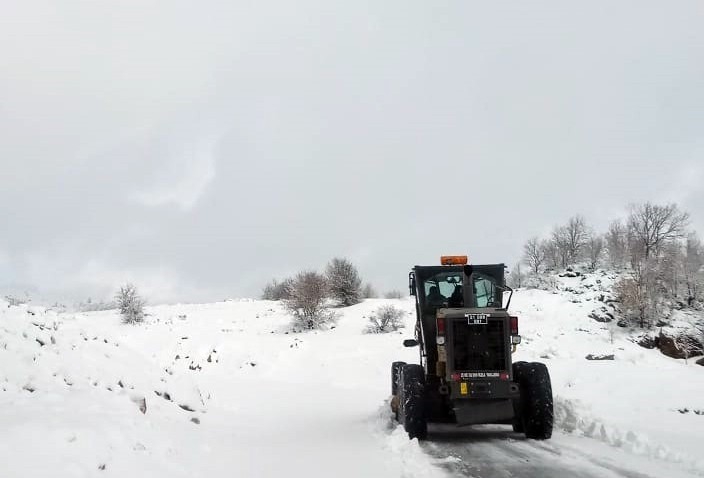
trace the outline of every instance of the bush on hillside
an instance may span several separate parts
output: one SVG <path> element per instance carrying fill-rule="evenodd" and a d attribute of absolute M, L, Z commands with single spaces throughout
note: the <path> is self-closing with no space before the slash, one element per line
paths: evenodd
<path fill-rule="evenodd" d="M 344 258 L 333 258 L 328 265 L 326 271 L 326 275 L 329 287 L 330 296 L 337 301 L 340 306 L 350 306 L 361 302 L 362 293 L 361 286 L 362 282 L 355 266 L 348 260 Z"/>
<path fill-rule="evenodd" d="M 115 299 L 118 308 L 122 317 L 123 323 L 130 324 L 134 324 L 142 322 L 144 318 L 144 308 L 145 302 L 139 295 L 136 288 L 133 284 L 129 283 L 119 289 L 121 290 L 116 294 Z"/>
<path fill-rule="evenodd" d="M 385 305 L 378 308 L 369 319 L 369 323 L 365 331 L 368 333 L 386 333 L 393 332 L 405 327 L 405 326 L 402 320 L 405 315 L 404 311 L 391 305 Z"/>
<path fill-rule="evenodd" d="M 317 329 L 334 320 L 335 316 L 326 306 L 326 301 L 328 294 L 327 280 L 323 275 L 313 271 L 304 271 L 297 274 L 291 283 L 287 297 L 284 301 L 285 306 L 292 315 L 294 320 L 294 326 L 309 330 L 313 329 Z"/>

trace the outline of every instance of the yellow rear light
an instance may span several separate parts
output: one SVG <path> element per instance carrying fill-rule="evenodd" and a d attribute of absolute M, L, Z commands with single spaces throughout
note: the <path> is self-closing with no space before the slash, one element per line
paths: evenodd
<path fill-rule="evenodd" d="M 455 256 L 441 256 L 441 265 L 466 265 L 468 262 L 468 256 L 464 255 L 459 255 Z"/>

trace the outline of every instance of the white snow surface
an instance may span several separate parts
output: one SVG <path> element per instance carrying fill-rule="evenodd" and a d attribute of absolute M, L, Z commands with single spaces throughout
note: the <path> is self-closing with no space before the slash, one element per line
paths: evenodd
<path fill-rule="evenodd" d="M 244 300 L 207 304 L 150 307 L 144 325 L 123 325 L 115 311 L 68 314 L 36 306 L 13 306 L 0 300 L 0 475 L 4 477 L 69 477 L 102 476 L 160 477 L 231 476 L 438 477 L 450 474 L 452 458 L 436 450 L 443 445 L 413 442 L 392 420 L 388 402 L 391 361 L 418 362 L 417 349 L 402 347 L 402 339 L 413 336 L 413 300 L 376 300 L 336 310 L 340 318 L 331 330 L 291 334 L 289 317 L 277 302 Z M 649 470 L 660 470 L 672 477 L 704 476 L 704 461 L 698 453 L 704 432 L 704 384 L 704 367 L 670 358 L 632 343 L 624 330 L 600 323 L 587 317 L 596 306 L 596 292 L 573 295 L 523 289 L 515 294 L 511 308 L 519 317 L 523 342 L 513 360 L 545 361 L 552 375 L 557 430 L 551 443 L 565 450 L 607 450 L 611 459 Z M 369 314 L 383 304 L 393 304 L 407 311 L 405 332 L 376 335 L 363 333 Z M 587 361 L 586 354 L 614 354 L 614 361 Z"/>

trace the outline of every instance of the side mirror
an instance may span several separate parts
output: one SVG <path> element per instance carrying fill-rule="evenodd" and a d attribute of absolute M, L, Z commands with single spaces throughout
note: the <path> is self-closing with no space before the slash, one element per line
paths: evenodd
<path fill-rule="evenodd" d="M 409 275 L 409 294 L 410 296 L 414 296 L 416 295 L 415 286 L 416 288 L 415 274 L 414 272 L 410 272 Z"/>
<path fill-rule="evenodd" d="M 419 345 L 419 343 L 417 340 L 413 339 L 407 339 L 403 341 L 404 348 L 405 347 L 414 347 Z"/>

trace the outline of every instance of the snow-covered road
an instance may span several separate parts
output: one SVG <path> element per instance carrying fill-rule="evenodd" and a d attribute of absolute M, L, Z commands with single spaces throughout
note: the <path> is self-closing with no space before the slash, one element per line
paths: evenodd
<path fill-rule="evenodd" d="M 678 467 L 656 460 L 626 455 L 621 451 L 589 439 L 575 437 L 558 432 L 549 441 L 534 441 L 512 432 L 509 426 L 482 426 L 463 429 L 447 426 L 431 426 L 431 436 L 422 446 L 427 453 L 436 458 L 451 475 L 479 478 L 509 478 L 513 477 L 530 478 L 647 478 L 674 477 L 685 478 L 701 476 L 683 471 Z"/>

